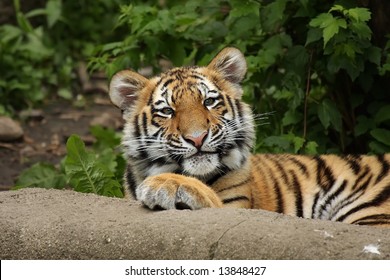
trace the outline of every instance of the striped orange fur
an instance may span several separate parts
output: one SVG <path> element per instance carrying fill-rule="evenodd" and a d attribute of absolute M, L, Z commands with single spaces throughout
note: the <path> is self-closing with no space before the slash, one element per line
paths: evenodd
<path fill-rule="evenodd" d="M 150 79 L 130 70 L 124 70 L 114 75 L 110 83 L 110 96 L 113 103 L 122 109 L 125 125 L 122 144 L 128 165 L 125 175 L 125 188 L 128 196 L 133 196 L 151 209 L 197 209 L 205 207 L 230 207 L 263 209 L 306 218 L 323 219 L 363 225 L 390 226 L 390 154 L 373 156 L 359 155 L 340 156 L 336 155 L 324 155 L 310 156 L 286 154 L 251 154 L 255 139 L 254 118 L 248 105 L 241 101 L 242 89 L 240 85 L 247 68 L 243 54 L 235 48 L 225 48 L 205 67 L 187 67 L 175 68 Z"/>

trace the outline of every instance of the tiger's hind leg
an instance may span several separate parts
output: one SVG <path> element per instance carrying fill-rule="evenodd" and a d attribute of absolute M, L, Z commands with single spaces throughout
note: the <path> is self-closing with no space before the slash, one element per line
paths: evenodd
<path fill-rule="evenodd" d="M 149 208 L 152 209 L 192 209 L 192 210 L 209 207 L 218 208 L 222 207 L 222 202 L 215 192 L 199 180 L 191 177 L 170 173 L 157 175 L 148 177 L 136 188 L 136 198 Z"/>

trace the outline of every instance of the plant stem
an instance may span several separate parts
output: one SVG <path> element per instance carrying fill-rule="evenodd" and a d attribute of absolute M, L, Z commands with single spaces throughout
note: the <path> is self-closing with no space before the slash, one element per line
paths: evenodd
<path fill-rule="evenodd" d="M 311 73 L 311 66 L 313 54 L 313 50 L 311 50 L 308 64 L 307 78 L 306 85 L 306 89 L 304 101 L 304 121 L 303 134 L 303 138 L 305 141 L 306 143 L 307 131 L 307 113 L 308 99 L 310 94 L 310 90 L 311 84 L 310 85 Z"/>

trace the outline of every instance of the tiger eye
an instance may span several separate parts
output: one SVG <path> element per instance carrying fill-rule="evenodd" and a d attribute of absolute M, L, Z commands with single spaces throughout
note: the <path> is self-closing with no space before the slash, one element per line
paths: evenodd
<path fill-rule="evenodd" d="M 161 109 L 161 113 L 165 114 L 166 115 L 171 115 L 175 112 L 174 111 L 173 109 L 169 107 L 164 107 L 166 108 Z"/>
<path fill-rule="evenodd" d="M 216 99 L 214 98 L 208 98 L 204 100 L 204 106 L 208 107 L 206 106 L 212 106 L 215 102 Z"/>

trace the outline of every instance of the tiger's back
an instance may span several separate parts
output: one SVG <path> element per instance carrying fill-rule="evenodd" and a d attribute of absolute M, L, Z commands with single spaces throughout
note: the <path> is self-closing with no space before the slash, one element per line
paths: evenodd
<path fill-rule="evenodd" d="M 254 117 L 249 107 L 241 101 L 242 89 L 239 84 L 246 73 L 246 62 L 241 52 L 233 48 L 225 48 L 205 67 L 185 67 L 173 69 L 159 76 L 148 79 L 132 71 L 124 70 L 115 75 L 110 84 L 110 96 L 113 103 L 123 110 L 126 123 L 122 143 L 128 164 L 125 176 L 125 191 L 151 209 L 197 209 L 205 207 L 226 207 L 257 208 L 307 218 L 323 219 L 358 224 L 390 226 L 390 155 L 366 156 L 351 155 L 347 156 L 327 155 L 309 156 L 285 154 L 250 154 L 254 141 Z"/>
<path fill-rule="evenodd" d="M 390 225 L 390 180 L 389 171 L 390 155 L 382 156 L 343 156 L 331 155 L 311 156 L 285 155 L 259 155 L 252 157 L 252 166 L 251 173 L 255 195 L 253 208 L 260 208 L 301 217 L 321 219 L 358 224 L 365 224 L 380 225 L 385 224 Z"/>

